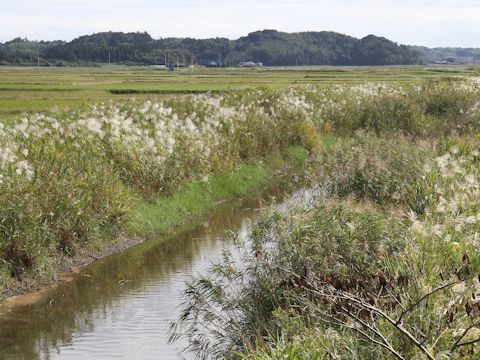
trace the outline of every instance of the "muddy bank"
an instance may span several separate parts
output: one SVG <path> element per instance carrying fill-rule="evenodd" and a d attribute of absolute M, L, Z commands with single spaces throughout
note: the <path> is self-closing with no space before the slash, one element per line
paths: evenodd
<path fill-rule="evenodd" d="M 120 253 L 131 247 L 143 242 L 145 238 L 123 235 L 117 238 L 115 242 L 107 244 L 99 249 L 91 249 L 87 251 L 81 251 L 73 257 L 60 256 L 58 261 L 60 265 L 53 277 L 48 280 L 40 281 L 28 275 L 24 275 L 17 280 L 12 282 L 6 286 L 0 297 L 8 304 L 30 304 L 41 298 L 43 292 L 57 286 L 62 283 L 68 282 L 74 279 L 81 271 L 81 269 L 95 261 L 113 255 Z"/>

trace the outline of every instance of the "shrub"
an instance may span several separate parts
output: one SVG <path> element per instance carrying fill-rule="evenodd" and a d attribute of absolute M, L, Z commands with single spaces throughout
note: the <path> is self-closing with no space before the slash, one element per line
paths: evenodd
<path fill-rule="evenodd" d="M 424 197 L 424 188 L 422 179 L 424 166 L 430 152 L 421 147 L 402 140 L 393 141 L 361 136 L 348 141 L 340 142 L 331 149 L 324 150 L 314 161 L 311 174 L 312 182 L 320 182 L 330 188 L 332 193 L 337 194 L 342 197 L 354 195 L 357 199 L 371 200 L 384 205 L 408 205 L 420 213 L 422 212 Z"/>
<path fill-rule="evenodd" d="M 341 358 L 431 358 L 441 357 L 476 359 L 480 354 L 480 326 L 478 322 L 480 311 L 480 259 L 478 251 L 479 211 L 479 165 L 480 151 L 477 140 L 448 140 L 439 145 L 441 155 L 426 162 L 422 176 L 415 178 L 422 182 L 424 201 L 421 215 L 404 203 L 403 210 L 381 207 L 365 201 L 358 202 L 345 199 L 318 200 L 313 208 L 285 204 L 282 211 L 269 212 L 254 228 L 249 240 L 238 244 L 239 253 L 232 252 L 213 268 L 211 274 L 190 284 L 183 313 L 176 330 L 187 336 L 192 350 L 201 355 L 223 358 L 270 359 L 284 356 L 298 358 L 337 356 Z"/>
<path fill-rule="evenodd" d="M 53 270 L 62 256 L 70 256 L 103 240 L 112 240 L 123 228 L 124 215 L 137 203 L 159 195 L 166 196 L 173 194 L 188 181 L 203 179 L 214 171 L 229 170 L 245 161 L 262 158 L 300 143 L 302 125 L 308 116 L 301 110 L 309 105 L 298 99 L 291 103 L 292 99 L 279 92 L 246 92 L 239 103 L 223 96 L 200 95 L 171 98 L 163 102 L 128 102 L 117 104 L 103 104 L 74 112 L 42 114 L 16 118 L 0 124 L 0 203 L 0 258 L 15 276 L 20 277 L 25 272 L 47 273 Z M 315 130 L 312 126 L 303 141 L 313 148 Z M 278 99 L 278 103 L 269 101 L 272 96 Z M 270 106 L 256 106 L 259 102 Z"/>

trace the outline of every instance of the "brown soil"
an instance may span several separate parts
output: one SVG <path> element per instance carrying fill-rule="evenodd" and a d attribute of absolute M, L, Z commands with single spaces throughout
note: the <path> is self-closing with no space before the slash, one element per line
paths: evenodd
<path fill-rule="evenodd" d="M 20 279 L 13 281 L 4 288 L 0 294 L 0 299 L 6 299 L 6 303 L 10 305 L 26 305 L 31 304 L 37 301 L 50 289 L 63 283 L 71 281 L 80 274 L 83 268 L 95 261 L 121 252 L 144 241 L 144 238 L 135 238 L 124 236 L 120 236 L 115 242 L 107 244 L 100 249 L 94 250 L 81 251 L 72 257 L 61 256 L 60 262 L 60 267 L 51 279 L 44 281 L 39 281 L 28 275 L 23 275 Z"/>

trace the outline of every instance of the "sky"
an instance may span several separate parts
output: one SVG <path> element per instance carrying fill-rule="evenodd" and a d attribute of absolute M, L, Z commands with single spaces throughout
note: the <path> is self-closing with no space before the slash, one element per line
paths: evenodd
<path fill-rule="evenodd" d="M 383 36 L 401 44 L 430 46 L 480 47 L 480 0 L 382 0 L 234 0 L 89 0 L 0 0 L 0 43 L 18 37 L 26 37 L 32 40 L 70 40 L 79 36 L 105 31 L 148 31 L 154 38 L 167 37 L 192 37 L 197 38 L 224 37 L 235 39 L 257 30 L 272 29 L 289 32 L 308 31 L 334 31 L 360 38 L 370 34 Z"/>

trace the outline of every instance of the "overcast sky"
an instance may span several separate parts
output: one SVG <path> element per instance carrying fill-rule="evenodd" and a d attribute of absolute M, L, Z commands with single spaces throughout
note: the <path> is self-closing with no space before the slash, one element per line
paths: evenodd
<path fill-rule="evenodd" d="M 147 31 L 155 38 L 173 36 L 203 38 L 220 36 L 234 39 L 260 29 L 275 29 L 289 32 L 330 30 L 358 37 L 373 34 L 386 37 L 399 43 L 412 45 L 480 47 L 480 0 L 388 0 L 384 1 L 374 0 L 236 0 L 81 0 L 0 0 L 0 42 L 6 41 L 19 36 L 35 40 L 70 40 L 78 36 L 103 31 Z"/>

